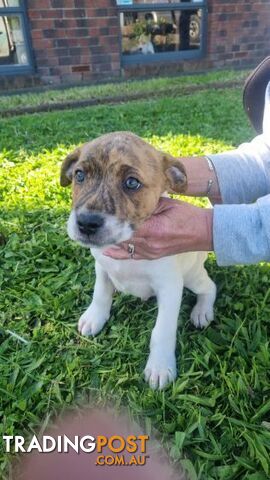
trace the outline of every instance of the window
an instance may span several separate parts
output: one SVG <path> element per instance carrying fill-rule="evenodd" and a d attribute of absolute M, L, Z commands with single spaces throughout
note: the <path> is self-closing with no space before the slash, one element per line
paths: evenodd
<path fill-rule="evenodd" d="M 145 2 L 141 0 L 133 2 L 125 0 L 119 0 L 118 5 L 120 18 L 122 61 L 123 65 L 135 63 L 150 63 L 158 61 L 164 61 L 181 59 L 198 58 L 204 54 L 206 41 L 206 0 L 190 0 L 175 2 L 169 0 L 160 2 L 156 1 Z"/>
<path fill-rule="evenodd" d="M 27 73 L 32 71 L 32 59 L 29 41 L 29 37 L 27 34 L 27 22 L 24 2 L 20 0 L 0 0 L 0 75 L 16 73 Z"/>

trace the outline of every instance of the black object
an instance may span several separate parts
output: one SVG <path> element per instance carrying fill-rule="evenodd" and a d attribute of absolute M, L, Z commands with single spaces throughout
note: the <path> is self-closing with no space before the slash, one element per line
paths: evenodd
<path fill-rule="evenodd" d="M 265 98 L 265 93 L 267 85 L 270 80 L 270 55 L 261 62 L 249 76 L 246 81 L 244 86 L 243 97 L 243 102 L 244 108 L 250 121 L 252 125 L 259 134 L 262 133 L 263 121 L 264 106 Z"/>

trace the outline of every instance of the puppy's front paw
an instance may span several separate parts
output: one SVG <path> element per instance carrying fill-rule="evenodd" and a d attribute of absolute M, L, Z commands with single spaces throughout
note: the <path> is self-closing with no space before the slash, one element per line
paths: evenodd
<path fill-rule="evenodd" d="M 78 329 L 81 334 L 85 336 L 94 336 L 98 334 L 102 329 L 104 325 L 108 319 L 108 315 L 104 314 L 104 312 L 93 304 L 92 303 L 89 307 L 80 318 L 78 325 Z"/>
<path fill-rule="evenodd" d="M 168 384 L 172 382 L 176 377 L 176 361 L 174 353 L 165 353 L 161 351 L 155 351 L 150 353 L 144 372 L 145 379 L 149 384 L 151 388 L 155 389 L 159 388 L 161 390 Z"/>

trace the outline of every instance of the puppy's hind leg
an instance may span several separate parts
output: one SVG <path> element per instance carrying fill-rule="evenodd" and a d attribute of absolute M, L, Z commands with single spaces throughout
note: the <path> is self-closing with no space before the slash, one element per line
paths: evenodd
<path fill-rule="evenodd" d="M 203 267 L 185 283 L 185 286 L 195 293 L 197 296 L 197 301 L 191 312 L 190 319 L 194 326 L 198 328 L 202 328 L 208 326 L 214 318 L 214 304 L 216 297 L 216 287 L 215 283 L 211 280 L 205 268 Z"/>
<path fill-rule="evenodd" d="M 85 336 L 90 335 L 95 336 L 100 332 L 109 318 L 114 290 L 114 286 L 108 275 L 99 264 L 97 261 L 95 265 L 96 275 L 96 279 L 93 298 L 91 303 L 87 310 L 82 315 L 79 320 L 78 328 L 80 333 Z"/>

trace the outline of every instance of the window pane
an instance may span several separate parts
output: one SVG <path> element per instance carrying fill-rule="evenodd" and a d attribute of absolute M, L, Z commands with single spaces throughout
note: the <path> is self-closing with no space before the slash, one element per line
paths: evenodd
<path fill-rule="evenodd" d="M 0 0 L 0 8 L 5 7 L 3 8 L 18 7 L 20 6 L 20 0 Z"/>
<path fill-rule="evenodd" d="M 190 9 L 188 10 L 182 10 L 162 11 L 124 12 L 120 13 L 120 17 L 122 36 L 122 53 L 126 55 L 143 54 L 141 55 L 190 50 L 195 50 L 200 48 L 202 9 Z"/>
<path fill-rule="evenodd" d="M 12 15 L 6 16 L 0 15 L 0 65 L 25 65 L 29 63 L 26 50 L 25 41 L 22 28 L 21 17 L 18 15 Z"/>

